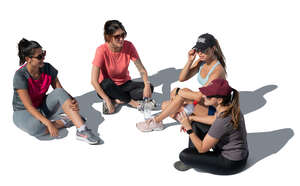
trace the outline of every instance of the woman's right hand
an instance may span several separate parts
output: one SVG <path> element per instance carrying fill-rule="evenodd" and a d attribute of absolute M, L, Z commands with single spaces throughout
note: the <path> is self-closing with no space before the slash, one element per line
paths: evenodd
<path fill-rule="evenodd" d="M 51 123 L 47 124 L 47 127 L 49 132 L 52 137 L 57 137 L 58 135 L 58 129 L 50 122 Z"/>
<path fill-rule="evenodd" d="M 110 100 L 109 98 L 105 100 L 108 108 L 109 114 L 111 114 L 115 112 L 115 108 L 111 100 L 111 98 Z"/>
<path fill-rule="evenodd" d="M 191 49 L 188 53 L 188 62 L 193 62 L 195 60 L 196 56 L 196 50 L 195 49 Z"/>

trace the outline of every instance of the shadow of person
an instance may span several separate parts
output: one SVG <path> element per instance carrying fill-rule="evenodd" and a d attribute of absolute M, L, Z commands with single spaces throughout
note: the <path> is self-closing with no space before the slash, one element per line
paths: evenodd
<path fill-rule="evenodd" d="M 178 81 L 179 75 L 182 69 L 171 68 L 167 68 L 159 71 L 156 73 L 150 76 L 149 75 L 149 80 L 154 87 L 162 86 L 162 93 L 155 92 L 155 87 L 153 92 L 152 97 L 158 104 L 160 104 L 164 101 L 169 100 L 170 96 L 171 88 L 171 84 L 177 81 Z M 134 81 L 142 81 L 141 77 L 136 79 L 132 80 Z"/>
<path fill-rule="evenodd" d="M 241 169 L 230 172 L 223 172 L 222 170 L 216 169 L 211 170 L 195 169 L 198 172 L 202 172 L 200 173 L 206 172 L 219 175 L 230 175 L 245 171 L 261 160 L 273 154 L 275 154 L 281 150 L 294 135 L 293 129 L 289 128 L 284 128 L 286 129 L 282 129 L 268 132 L 250 133 L 247 134 L 247 138 L 248 144 L 249 154 L 247 162 L 245 166 L 241 171 Z"/>
<path fill-rule="evenodd" d="M 265 94 L 270 92 L 277 88 L 277 85 L 267 85 L 265 86 L 260 88 L 254 91 L 240 91 L 240 108 L 244 115 L 245 115 L 256 110 L 257 110 L 265 105 L 267 101 L 266 100 L 264 97 Z"/>
<path fill-rule="evenodd" d="M 245 170 L 251 167 L 259 161 L 267 157 L 280 151 L 285 145 L 294 135 L 294 131 L 290 128 L 284 128 L 286 129 L 282 129 L 268 132 L 250 133 L 247 134 L 248 145 L 249 151 L 249 155 L 248 159 L 247 164 L 244 170 Z"/>

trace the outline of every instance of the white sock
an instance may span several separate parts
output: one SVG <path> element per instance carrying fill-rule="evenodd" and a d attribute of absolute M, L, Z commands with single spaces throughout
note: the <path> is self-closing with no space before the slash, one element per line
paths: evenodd
<path fill-rule="evenodd" d="M 85 130 L 86 129 L 86 125 L 82 125 L 82 126 L 76 129 L 80 132 L 81 132 Z"/>

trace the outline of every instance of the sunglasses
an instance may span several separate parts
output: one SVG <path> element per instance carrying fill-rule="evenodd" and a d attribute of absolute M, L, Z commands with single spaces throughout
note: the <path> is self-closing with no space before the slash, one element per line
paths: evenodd
<path fill-rule="evenodd" d="M 112 36 L 117 40 L 118 40 L 122 38 L 123 40 L 126 36 L 126 34 L 124 31 L 122 34 L 114 35 Z"/>
<path fill-rule="evenodd" d="M 33 56 L 30 58 L 35 58 L 39 60 L 45 59 L 44 58 L 46 55 L 46 50 L 43 50 L 41 54 L 37 56 Z"/>
<path fill-rule="evenodd" d="M 199 49 L 201 48 L 197 49 L 196 48 L 196 52 L 200 52 L 206 54 L 208 52 L 209 48 L 203 49 Z"/>

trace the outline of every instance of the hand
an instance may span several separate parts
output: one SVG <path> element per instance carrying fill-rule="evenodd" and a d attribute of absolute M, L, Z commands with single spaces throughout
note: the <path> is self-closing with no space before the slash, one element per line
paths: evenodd
<path fill-rule="evenodd" d="M 183 128 L 187 130 L 192 129 L 191 124 L 191 123 L 188 117 L 184 111 L 183 111 L 179 113 L 178 114 L 177 119 L 182 125 Z"/>
<path fill-rule="evenodd" d="M 58 135 L 58 129 L 51 123 L 50 122 L 47 126 L 47 128 L 49 132 L 52 137 L 57 137 Z"/>
<path fill-rule="evenodd" d="M 186 132 L 186 129 L 182 126 L 181 125 L 180 132 Z"/>
<path fill-rule="evenodd" d="M 74 98 L 72 98 L 71 103 L 71 105 L 70 106 L 73 111 L 79 111 L 79 105 L 76 99 Z"/>
<path fill-rule="evenodd" d="M 143 98 L 147 98 L 145 97 L 150 98 L 152 97 L 152 94 L 150 84 L 149 84 L 145 85 L 145 86 L 143 90 Z"/>
<path fill-rule="evenodd" d="M 109 114 L 111 114 L 115 112 L 115 108 L 111 100 L 111 98 L 110 100 L 109 98 L 105 100 L 106 104 L 108 108 Z"/>
<path fill-rule="evenodd" d="M 191 49 L 188 53 L 188 60 L 189 62 L 193 62 L 195 60 L 196 56 L 196 50 L 195 49 Z"/>

